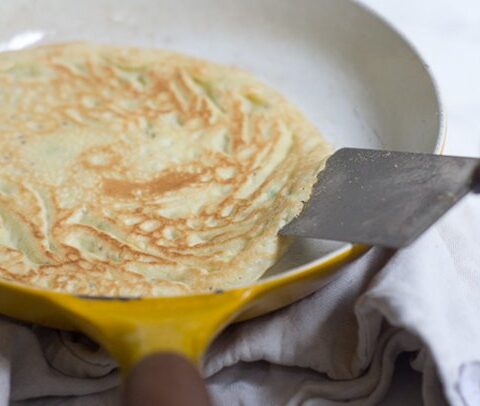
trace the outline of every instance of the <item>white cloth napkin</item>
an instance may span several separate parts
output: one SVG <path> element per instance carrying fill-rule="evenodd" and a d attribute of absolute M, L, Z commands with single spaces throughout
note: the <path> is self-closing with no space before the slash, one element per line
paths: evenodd
<path fill-rule="evenodd" d="M 388 390 L 399 354 L 406 354 L 412 367 L 422 373 L 422 392 L 425 405 L 480 405 L 480 197 L 470 196 L 409 248 L 398 252 L 373 249 L 346 268 L 337 279 L 310 297 L 276 313 L 230 327 L 214 344 L 207 358 L 205 371 L 213 397 L 218 405 L 365 405 L 378 403 Z M 113 405 L 117 399 L 119 379 L 115 364 L 102 350 L 79 334 L 66 333 L 3 319 L 0 323 L 0 405 L 6 405 L 10 396 L 13 404 L 44 405 Z"/>

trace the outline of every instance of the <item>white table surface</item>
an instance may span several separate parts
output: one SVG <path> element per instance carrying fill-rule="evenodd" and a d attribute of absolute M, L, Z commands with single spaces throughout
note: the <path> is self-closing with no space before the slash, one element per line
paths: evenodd
<path fill-rule="evenodd" d="M 414 44 L 432 70 L 438 82 L 447 115 L 447 141 L 445 153 L 453 155 L 480 156 L 480 0 L 361 0 L 389 21 Z M 412 405 L 421 405 L 421 375 L 411 370 L 405 358 L 398 363 L 399 367 L 390 393 L 382 404 L 389 406 Z"/>

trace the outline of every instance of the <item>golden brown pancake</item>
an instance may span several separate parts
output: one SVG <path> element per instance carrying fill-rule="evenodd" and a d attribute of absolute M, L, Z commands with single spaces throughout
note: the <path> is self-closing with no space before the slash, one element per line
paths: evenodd
<path fill-rule="evenodd" d="M 235 287 L 255 281 L 277 260 L 285 244 L 277 235 L 279 229 L 301 211 L 329 149 L 315 128 L 284 98 L 243 71 L 166 51 L 81 44 L 66 44 L 0 54 L 0 276 L 5 279 L 39 287 L 78 294 L 109 296 L 150 296 L 191 294 Z"/>

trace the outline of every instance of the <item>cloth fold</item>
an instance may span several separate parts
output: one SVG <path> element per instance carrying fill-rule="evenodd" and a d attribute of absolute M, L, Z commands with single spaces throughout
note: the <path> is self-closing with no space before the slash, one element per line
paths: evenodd
<path fill-rule="evenodd" d="M 204 372 L 216 404 L 243 405 L 361 405 L 378 404 L 388 391 L 398 357 L 402 354 L 408 357 L 410 367 L 422 373 L 422 394 L 425 405 L 480 405 L 480 197 L 470 196 L 410 247 L 397 252 L 375 248 L 344 268 L 335 280 L 308 298 L 272 314 L 231 326 L 215 341 L 205 361 Z M 104 351 L 83 336 L 20 323 L 4 318 L 0 322 L 0 404 L 36 405 L 67 404 L 113 405 L 118 399 L 119 376 L 115 364 Z"/>

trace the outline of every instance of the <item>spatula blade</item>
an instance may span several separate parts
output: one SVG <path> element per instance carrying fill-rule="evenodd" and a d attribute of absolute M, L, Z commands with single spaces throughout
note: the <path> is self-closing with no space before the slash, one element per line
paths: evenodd
<path fill-rule="evenodd" d="M 363 149 L 345 148 L 339 150 L 328 159 L 325 169 L 320 173 L 311 197 L 301 214 L 281 230 L 279 234 L 293 236 L 359 243 L 397 248 L 408 245 L 435 222 L 449 209 L 465 195 L 475 187 L 475 177 L 480 171 L 480 159 Z"/>

